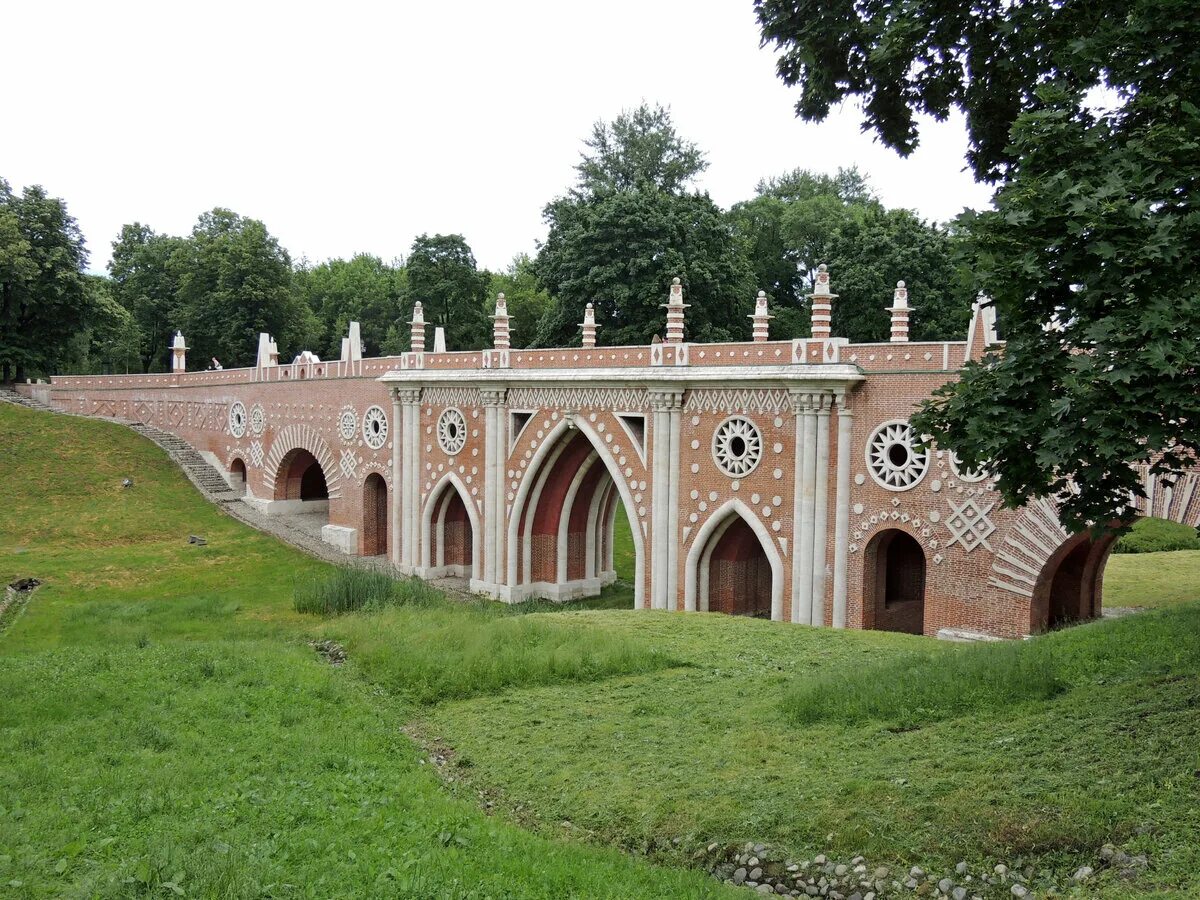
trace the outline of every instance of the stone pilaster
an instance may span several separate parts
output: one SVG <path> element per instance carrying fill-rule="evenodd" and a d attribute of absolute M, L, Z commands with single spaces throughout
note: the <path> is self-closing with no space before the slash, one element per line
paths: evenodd
<path fill-rule="evenodd" d="M 400 431 L 393 443 L 393 454 L 400 452 L 399 463 L 395 478 L 398 510 L 399 569 L 409 575 L 421 562 L 420 556 L 419 513 L 420 498 L 419 491 L 419 426 L 420 388 L 399 387 L 394 390 L 394 406 L 399 405 Z"/>
<path fill-rule="evenodd" d="M 814 507 L 813 564 L 812 595 L 812 624 L 820 626 L 825 623 L 826 550 L 828 535 L 828 483 L 830 439 L 830 409 L 833 397 L 829 395 L 820 395 L 816 412 L 816 491 Z"/>
<path fill-rule="evenodd" d="M 651 607 L 657 609 L 674 609 L 676 605 L 678 560 L 679 458 L 679 445 L 681 426 L 682 390 L 674 389 L 651 389 L 648 394 L 653 416 L 652 448 L 653 508 L 651 543 Z"/>
<path fill-rule="evenodd" d="M 838 396 L 838 427 L 836 477 L 834 551 L 833 580 L 833 608 L 832 623 L 835 628 L 846 627 L 847 612 L 848 550 L 850 507 L 850 465 L 853 422 L 853 410 L 848 406 L 846 394 Z"/>
<path fill-rule="evenodd" d="M 483 589 L 496 594 L 496 587 L 507 579 L 505 544 L 507 529 L 505 481 L 505 465 L 507 453 L 507 411 L 505 406 L 506 390 L 501 387 L 481 388 L 481 400 L 485 408 L 485 494 L 483 524 Z"/>

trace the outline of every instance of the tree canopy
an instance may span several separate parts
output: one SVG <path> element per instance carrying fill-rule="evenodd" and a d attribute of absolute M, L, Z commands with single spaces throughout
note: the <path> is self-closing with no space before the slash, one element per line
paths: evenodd
<path fill-rule="evenodd" d="M 964 220 L 968 256 L 981 288 L 996 306 L 1007 343 L 1003 352 L 966 368 L 960 381 L 944 387 L 913 421 L 968 464 L 993 466 L 1006 503 L 1016 505 L 1034 496 L 1054 496 L 1068 525 L 1102 524 L 1128 517 L 1128 498 L 1145 490 L 1129 463 L 1143 461 L 1168 479 L 1200 453 L 1200 256 L 1200 215 L 1195 208 L 1200 168 L 1200 29 L 1190 0 L 1095 0 L 1089 4 L 1034 0 L 1018 3 L 937 1 L 903 6 L 836 0 L 756 0 L 764 42 L 780 48 L 779 73 L 785 82 L 801 86 L 798 114 L 820 120 L 843 98 L 862 101 L 866 126 L 903 154 L 918 145 L 917 114 L 942 118 L 954 107 L 965 114 L 970 142 L 969 161 L 978 177 L 998 184 L 993 209 Z"/>
<path fill-rule="evenodd" d="M 422 235 L 413 242 L 406 266 L 409 292 L 412 300 L 422 302 L 425 320 L 430 334 L 437 325 L 445 328 L 447 350 L 483 349 L 491 343 L 491 324 L 484 309 L 491 276 L 477 268 L 475 256 L 462 235 Z"/>
<path fill-rule="evenodd" d="M 112 243 L 112 254 L 108 267 L 112 282 L 111 291 L 113 298 L 130 313 L 138 331 L 138 354 L 143 372 L 166 371 L 169 365 L 169 342 L 177 323 L 177 308 L 178 272 L 173 260 L 186 241 L 182 238 L 158 234 L 146 225 L 135 222 L 123 226 L 117 240 Z"/>
<path fill-rule="evenodd" d="M 6 181 L 0 178 L 0 374 L 6 382 L 11 376 L 20 380 L 28 374 L 52 374 L 58 372 L 70 353 L 70 341 L 87 324 L 92 306 L 83 273 L 87 260 L 84 238 L 62 199 L 50 197 L 41 186 L 30 186 L 17 196 Z"/>
<path fill-rule="evenodd" d="M 746 315 L 755 294 L 749 265 L 725 215 L 707 194 L 686 187 L 704 167 L 703 157 L 694 145 L 678 136 L 666 109 L 644 105 L 621 114 L 612 124 L 598 123 L 577 170 L 579 178 L 572 192 L 547 204 L 544 215 L 550 231 L 535 260 L 535 272 L 555 300 L 540 326 L 536 342 L 541 346 L 577 343 L 585 306 L 593 303 L 601 344 L 646 343 L 666 326 L 662 309 L 672 277 L 681 277 L 690 311 L 687 320 L 688 340 L 730 340 L 749 335 Z"/>
<path fill-rule="evenodd" d="M 260 221 L 241 216 L 229 210 L 220 208 L 202 214 L 189 239 L 174 253 L 171 264 L 177 271 L 179 319 L 195 358 L 206 362 L 215 356 L 225 367 L 254 365 L 258 334 L 265 331 L 275 336 L 281 347 L 302 348 L 311 345 L 319 326 L 311 310 L 291 292 L 291 258 Z"/>
<path fill-rule="evenodd" d="M 297 267 L 292 288 L 298 296 L 315 314 L 320 324 L 320 356 L 337 359 L 341 351 L 341 339 L 347 335 L 350 321 L 360 322 L 362 339 L 367 353 L 378 353 L 384 348 L 389 330 L 402 318 L 408 316 L 402 301 L 406 294 L 407 286 L 404 268 L 385 263 L 378 257 L 359 253 L 349 260 L 332 259 L 318 265 Z"/>
<path fill-rule="evenodd" d="M 914 309 L 911 320 L 912 337 L 919 340 L 962 339 L 966 334 L 973 293 L 968 277 L 955 261 L 955 240 L 946 229 L 924 222 L 907 209 L 886 209 L 857 170 L 840 170 L 834 177 L 799 169 L 759 183 L 757 198 L 735 205 L 729 213 L 736 232 L 745 243 L 758 285 L 768 293 L 776 319 L 771 331 L 781 338 L 807 335 L 810 322 L 808 299 L 819 264 L 829 265 L 838 299 L 833 307 L 832 332 L 858 342 L 887 340 L 891 318 L 887 312 L 897 280 L 906 280 Z"/>

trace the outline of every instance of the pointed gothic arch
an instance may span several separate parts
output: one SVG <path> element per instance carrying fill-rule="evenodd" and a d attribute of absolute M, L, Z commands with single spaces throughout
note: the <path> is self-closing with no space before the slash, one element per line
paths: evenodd
<path fill-rule="evenodd" d="M 557 598 L 571 595 L 572 583 L 559 581 L 560 563 L 559 543 L 560 525 L 564 518 L 568 520 L 567 568 L 570 572 L 570 517 L 583 482 L 577 483 L 570 508 L 564 511 L 561 502 L 555 509 L 551 496 L 565 500 L 584 461 L 596 457 L 589 467 L 602 466 L 621 500 L 629 518 L 635 551 L 635 609 L 643 606 L 645 591 L 645 543 L 631 492 L 604 443 L 582 415 L 567 415 L 556 424 L 533 454 L 514 497 L 509 518 L 507 540 L 507 580 L 512 600 L 547 595 Z M 576 586 L 592 592 L 589 579 L 585 577 Z M 534 553 L 534 537 L 547 538 L 538 542 L 540 552 Z M 552 573 L 549 579 L 539 580 L 537 576 Z M 542 520 L 536 521 L 539 511 L 543 512 Z M 548 484 L 553 495 L 545 494 Z M 587 529 L 580 533 L 588 540 Z M 596 474 L 597 486 L 602 479 Z M 586 550 L 581 554 L 586 561 Z"/>
<path fill-rule="evenodd" d="M 466 486 L 456 473 L 447 471 L 429 492 L 422 512 L 421 529 L 421 556 L 424 578 L 449 574 L 478 580 L 482 577 L 483 557 L 482 547 L 483 533 L 478 511 Z"/>
<path fill-rule="evenodd" d="M 720 577 L 735 575 L 736 564 L 741 563 L 741 568 L 753 571 L 754 583 L 752 609 L 745 610 L 755 615 L 773 616 L 777 610 L 782 610 L 784 590 L 784 565 L 770 532 L 754 512 L 741 500 L 733 498 L 712 513 L 698 531 L 688 551 L 685 566 L 685 585 L 684 608 L 688 611 L 710 611 L 714 552 L 720 562 L 727 556 L 734 567 L 724 567 Z M 748 542 L 752 536 L 763 561 L 748 558 L 754 549 Z M 769 591 L 760 590 L 767 573 L 761 569 L 764 561 L 769 571 Z M 734 603 L 732 608 L 740 610 L 745 606 Z M 751 591 L 746 591 L 746 598 L 751 600 Z M 729 542 L 722 546 L 728 536 Z"/>

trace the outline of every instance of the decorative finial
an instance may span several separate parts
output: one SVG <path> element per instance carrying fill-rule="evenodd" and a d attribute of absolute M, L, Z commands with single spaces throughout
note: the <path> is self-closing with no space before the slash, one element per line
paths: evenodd
<path fill-rule="evenodd" d="M 904 280 L 899 280 L 895 289 L 893 299 L 893 304 L 889 309 L 891 316 L 891 334 L 890 341 L 895 342 L 908 342 L 908 319 L 910 310 L 908 302 L 908 292 Z"/>
<path fill-rule="evenodd" d="M 493 316 L 493 344 L 495 350 L 507 351 L 510 347 L 510 318 L 507 312 L 506 297 L 503 292 L 498 292 L 496 300 L 495 314 Z"/>
<path fill-rule="evenodd" d="M 831 318 L 832 300 L 838 296 L 830 292 L 830 282 L 827 265 L 823 263 L 818 266 L 811 297 L 811 337 L 815 339 L 828 339 L 831 334 Z"/>
<path fill-rule="evenodd" d="M 769 340 L 769 321 L 772 317 L 768 310 L 768 299 L 765 290 L 759 290 L 756 299 L 755 312 L 749 316 L 753 322 L 753 342 L 765 342 Z"/>

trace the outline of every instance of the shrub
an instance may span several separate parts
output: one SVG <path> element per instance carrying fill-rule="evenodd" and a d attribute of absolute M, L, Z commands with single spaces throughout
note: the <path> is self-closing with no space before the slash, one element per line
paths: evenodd
<path fill-rule="evenodd" d="M 1195 528 L 1167 520 L 1147 517 L 1138 520 L 1130 531 L 1119 539 L 1113 549 L 1114 553 L 1140 553 L 1185 550 L 1200 550 L 1200 536 Z"/>
<path fill-rule="evenodd" d="M 852 676 L 806 678 L 791 688 L 784 697 L 784 710 L 796 724 L 807 725 L 822 721 L 852 723 L 879 719 L 902 728 L 911 728 L 986 707 L 1000 707 L 1024 701 L 1049 699 L 1068 688 L 1057 672 L 1053 657 L 1038 641 L 948 647 L 932 654 L 910 654 L 858 670 Z"/>
<path fill-rule="evenodd" d="M 326 615 L 338 615 L 352 611 L 378 609 L 393 605 L 434 602 L 441 596 L 435 589 L 419 579 L 413 578 L 397 579 L 384 570 L 343 566 L 335 569 L 331 575 L 317 575 L 296 584 L 294 588 L 294 607 L 299 612 Z"/>

